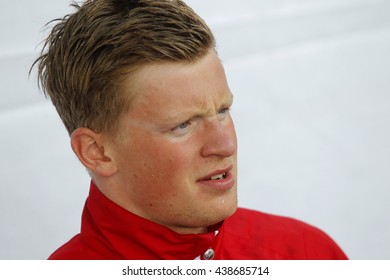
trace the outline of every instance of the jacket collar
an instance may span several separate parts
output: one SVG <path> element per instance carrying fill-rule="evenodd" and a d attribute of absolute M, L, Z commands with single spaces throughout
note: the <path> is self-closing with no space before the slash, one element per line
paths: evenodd
<path fill-rule="evenodd" d="M 203 258 L 204 253 L 211 248 L 215 248 L 223 233 L 223 222 L 214 227 L 208 233 L 200 234 L 179 234 L 163 226 L 138 216 L 117 205 L 102 194 L 92 181 L 90 191 L 83 214 L 83 220 L 81 232 L 81 236 L 83 240 L 96 250 L 100 250 L 103 254 L 110 255 L 111 258 L 122 259 L 188 259 Z"/>

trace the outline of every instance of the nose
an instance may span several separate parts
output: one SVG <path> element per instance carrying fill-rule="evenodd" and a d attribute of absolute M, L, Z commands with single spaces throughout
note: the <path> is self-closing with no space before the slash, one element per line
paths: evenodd
<path fill-rule="evenodd" d="M 221 121 L 216 118 L 207 120 L 205 126 L 202 137 L 204 141 L 202 146 L 201 153 L 203 157 L 215 156 L 222 157 L 229 157 L 235 154 L 237 149 L 237 142 L 235 130 L 233 122 L 231 118 L 227 120 Z"/>

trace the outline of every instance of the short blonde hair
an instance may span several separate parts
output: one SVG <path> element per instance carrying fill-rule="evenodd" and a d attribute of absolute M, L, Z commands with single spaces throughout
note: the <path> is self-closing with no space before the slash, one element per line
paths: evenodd
<path fill-rule="evenodd" d="M 209 28 L 197 14 L 181 0 L 87 0 L 81 6 L 75 3 L 71 5 L 75 8 L 75 12 L 52 22 L 56 22 L 44 44 L 41 54 L 34 63 L 32 68 L 38 64 L 38 81 L 46 96 L 50 98 L 70 135 L 77 127 L 87 127 L 98 133 L 103 132 L 115 133 L 118 117 L 130 107 L 131 97 L 125 95 L 122 85 L 124 78 L 132 71 L 146 64 L 156 62 L 169 62 L 184 61 L 193 62 L 206 54 L 210 49 L 215 47 L 215 40 Z"/>

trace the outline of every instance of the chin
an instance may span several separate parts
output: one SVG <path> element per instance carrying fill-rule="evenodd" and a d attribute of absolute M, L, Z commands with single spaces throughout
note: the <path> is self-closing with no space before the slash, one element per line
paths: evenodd
<path fill-rule="evenodd" d="M 230 203 L 223 208 L 221 209 L 216 209 L 213 214 L 214 214 L 213 217 L 210 217 L 210 221 L 208 226 L 211 226 L 221 222 L 229 217 L 234 214 L 237 209 L 237 200 L 235 200 Z"/>
<path fill-rule="evenodd" d="M 236 202 L 224 211 L 224 215 L 223 220 L 229 217 L 235 213 L 237 209 L 238 205 L 237 207 L 237 200 Z"/>

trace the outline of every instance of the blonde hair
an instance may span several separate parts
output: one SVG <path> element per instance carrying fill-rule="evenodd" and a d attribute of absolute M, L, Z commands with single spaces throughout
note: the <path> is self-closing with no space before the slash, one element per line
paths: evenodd
<path fill-rule="evenodd" d="M 184 61 L 193 62 L 206 54 L 210 49 L 215 47 L 215 41 L 212 33 L 203 20 L 189 7 L 182 0 L 121 0 L 87 0 L 81 6 L 75 3 L 71 4 L 77 11 L 51 22 L 56 22 L 44 44 L 41 54 L 31 67 L 38 66 L 38 82 L 45 94 L 53 103 L 69 134 L 79 127 L 87 127 L 99 133 L 106 132 L 115 133 L 116 124 L 120 115 L 127 110 L 131 104 L 132 97 L 125 94 L 122 83 L 125 77 L 134 70 L 146 64 L 156 62 L 175 62 Z"/>

